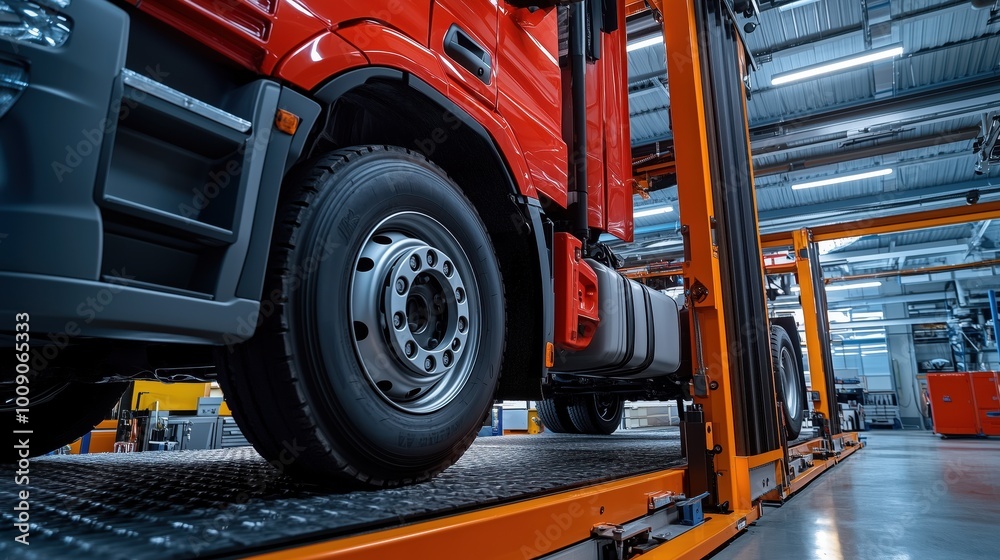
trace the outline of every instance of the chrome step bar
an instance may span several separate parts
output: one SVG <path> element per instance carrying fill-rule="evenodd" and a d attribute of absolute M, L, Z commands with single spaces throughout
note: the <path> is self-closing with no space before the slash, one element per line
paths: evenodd
<path fill-rule="evenodd" d="M 153 96 L 217 123 L 242 133 L 249 133 L 253 123 L 194 98 L 138 73 L 128 69 L 123 69 L 122 73 L 125 85 Z"/>

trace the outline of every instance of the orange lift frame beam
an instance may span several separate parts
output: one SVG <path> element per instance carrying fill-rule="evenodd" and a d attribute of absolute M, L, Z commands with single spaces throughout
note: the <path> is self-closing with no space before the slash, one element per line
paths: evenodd
<path fill-rule="evenodd" d="M 735 422 L 726 320 L 720 295 L 723 289 L 718 247 L 715 241 L 713 223 L 716 207 L 713 193 L 708 133 L 696 14 L 694 0 L 670 2 L 670 16 L 663 19 L 672 107 L 684 107 L 672 112 L 678 184 L 685 185 L 678 192 L 681 211 L 682 230 L 686 236 L 686 251 L 683 272 L 687 289 L 699 283 L 708 289 L 702 301 L 691 304 L 691 312 L 698 328 L 690 331 L 701 340 L 692 356 L 696 376 L 703 373 L 718 387 L 708 392 L 708 398 L 695 399 L 705 408 L 705 423 L 713 429 L 712 439 L 723 447 L 723 452 L 715 457 L 719 502 L 729 501 L 734 511 L 750 510 L 749 492 L 742 492 L 737 480 L 734 430 Z"/>
<path fill-rule="evenodd" d="M 820 339 L 820 332 L 829 332 L 829 328 L 820 329 L 819 321 L 828 322 L 825 306 L 819 304 L 825 300 L 816 293 L 809 254 L 810 245 L 814 242 L 811 232 L 807 229 L 792 231 L 793 245 L 796 257 L 795 264 L 800 290 L 800 298 L 803 314 L 806 338 L 807 356 L 809 364 L 811 391 L 819 394 L 817 399 L 813 399 L 814 410 L 830 420 L 829 398 L 830 392 L 835 388 L 827 386 L 826 369 L 822 349 L 829 345 Z"/>
<path fill-rule="evenodd" d="M 884 234 L 968 223 L 996 218 L 1000 217 L 1000 200 L 968 206 L 963 206 L 854 221 L 811 228 L 812 238 L 816 242 L 840 239 L 845 237 Z M 767 248 L 774 248 L 792 245 L 792 232 L 765 234 L 761 238 L 762 245 Z"/>

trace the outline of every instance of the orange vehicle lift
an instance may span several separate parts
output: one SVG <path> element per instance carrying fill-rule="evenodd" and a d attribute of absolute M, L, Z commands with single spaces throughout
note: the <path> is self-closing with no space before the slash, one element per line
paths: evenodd
<path fill-rule="evenodd" d="M 371 533 L 314 543 L 258 557 L 318 559 L 439 557 L 445 551 L 459 551 L 464 558 L 535 558 L 590 545 L 595 534 L 621 536 L 636 527 L 635 520 L 647 519 L 660 501 L 679 495 L 711 494 L 705 522 L 644 551 L 643 558 L 700 558 L 718 549 L 762 516 L 764 500 L 780 502 L 861 447 L 856 434 L 838 434 L 828 428 L 823 437 L 791 446 L 785 442 L 775 395 L 767 334 L 747 333 L 745 305 L 766 325 L 760 236 L 757 228 L 743 82 L 747 61 L 736 24 L 723 11 L 724 3 L 676 0 L 627 1 L 629 15 L 650 9 L 670 14 L 663 19 L 672 104 L 674 141 L 685 254 L 683 265 L 668 272 L 685 278 L 696 376 L 692 387 L 696 409 L 687 411 L 683 432 L 686 443 L 687 465 L 559 493 Z M 751 304 L 735 296 L 734 278 L 747 273 L 758 280 L 741 288 L 760 292 L 750 296 Z M 815 409 L 829 419 L 831 412 L 822 375 L 813 375 L 814 389 L 822 396 Z M 792 234 L 797 252 L 816 248 L 807 231 Z M 818 258 L 797 261 L 800 279 L 814 276 Z M 823 305 L 821 292 L 803 288 L 803 301 L 811 306 Z M 810 352 L 812 372 L 831 371 Z M 732 247 L 733 237 L 750 238 L 744 247 Z M 735 194 L 719 185 L 745 186 L 745 192 Z M 813 326 L 810 349 L 824 334 Z M 732 261 L 741 261 L 749 268 L 734 270 Z M 730 198 L 736 198 L 744 206 L 735 208 Z M 731 155 L 733 146 L 740 146 L 738 157 Z M 785 237 L 772 240 L 781 246 Z"/>
<path fill-rule="evenodd" d="M 810 371 L 830 371 L 829 360 L 828 326 L 824 291 L 820 289 L 824 284 L 860 278 L 854 277 L 823 279 L 819 266 L 817 242 L 830 241 L 847 237 L 875 235 L 962 224 L 1000 217 L 1000 202 L 988 202 L 972 206 L 948 208 L 867 219 L 787 232 L 768 234 L 761 237 L 762 246 L 767 249 L 791 249 L 794 260 L 788 263 L 772 264 L 765 267 L 767 274 L 794 273 L 798 280 L 804 319 Z M 827 376 L 812 375 L 811 380 L 815 411 L 822 412 L 828 418 L 835 399 Z M 942 267 L 942 271 L 997 265 L 995 260 Z M 911 271 L 922 274 L 937 272 L 933 267 Z M 908 271 L 898 271 L 883 274 L 889 276 L 907 275 Z M 866 279 L 877 275 L 866 275 Z"/>

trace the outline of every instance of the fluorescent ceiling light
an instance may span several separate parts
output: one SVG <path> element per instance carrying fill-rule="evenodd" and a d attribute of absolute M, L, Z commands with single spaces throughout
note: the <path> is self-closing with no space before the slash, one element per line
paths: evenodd
<path fill-rule="evenodd" d="M 674 208 L 670 206 L 665 206 L 663 207 L 653 208 L 639 211 L 634 213 L 634 218 L 640 218 L 649 217 L 662 214 L 673 212 Z"/>
<path fill-rule="evenodd" d="M 827 292 L 834 291 L 838 291 L 878 287 L 883 284 L 879 281 L 870 282 L 847 284 L 837 284 L 827 285 L 826 290 Z M 791 290 L 797 292 L 800 291 L 800 286 L 793 286 Z"/>
<path fill-rule="evenodd" d="M 850 284 L 839 284 L 829 285 L 826 287 L 826 291 L 841 291 L 845 290 L 869 288 L 879 287 L 883 284 L 879 281 L 875 281 L 871 282 Z"/>
<path fill-rule="evenodd" d="M 646 246 L 644 248 L 657 248 L 677 246 L 682 246 L 683 242 L 680 240 L 665 240 L 663 241 L 659 241 Z"/>
<path fill-rule="evenodd" d="M 790 72 L 777 74 L 771 78 L 771 85 L 776 86 L 819 76 L 826 74 L 843 70 L 882 60 L 889 59 L 902 55 L 904 51 L 902 46 L 896 45 L 833 61 Z"/>
<path fill-rule="evenodd" d="M 791 10 L 800 7 L 816 3 L 819 0 L 795 0 L 790 2 L 783 4 L 778 7 L 779 12 L 783 12 Z"/>
<path fill-rule="evenodd" d="M 865 320 L 879 320 L 884 319 L 884 314 L 881 312 L 858 312 L 856 313 L 852 313 L 852 318 L 856 319 Z"/>
<path fill-rule="evenodd" d="M 889 175 L 893 173 L 893 168 L 886 168 L 869 172 L 857 174 L 836 177 L 828 179 L 810 182 L 794 184 L 790 187 L 794 190 L 798 190 L 838 184 Z"/>
<path fill-rule="evenodd" d="M 886 348 L 885 344 L 867 344 L 865 345 L 860 345 L 859 348 L 864 349 L 884 349 Z"/>
<path fill-rule="evenodd" d="M 832 240 L 825 240 L 818 242 L 819 251 L 821 255 L 825 255 L 837 250 L 839 250 L 851 245 L 861 239 L 860 235 L 859 236 L 846 237 Z"/>
<path fill-rule="evenodd" d="M 874 355 L 887 354 L 887 350 L 882 350 L 880 351 L 867 351 L 861 352 L 861 356 Z"/>
<path fill-rule="evenodd" d="M 631 52 L 658 45 L 663 45 L 664 43 L 662 34 L 660 34 L 655 36 L 628 44 L 626 48 L 627 52 Z"/>

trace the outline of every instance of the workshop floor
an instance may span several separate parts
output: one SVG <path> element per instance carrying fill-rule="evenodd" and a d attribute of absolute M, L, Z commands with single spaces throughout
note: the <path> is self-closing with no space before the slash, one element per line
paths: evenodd
<path fill-rule="evenodd" d="M 780 508 L 766 508 L 760 521 L 714 556 L 714 560 L 772 558 L 898 560 L 943 558 L 954 559 L 1000 558 L 1000 438 L 982 439 L 943 439 L 926 431 L 873 431 L 862 433 L 868 446 L 819 478 Z"/>

